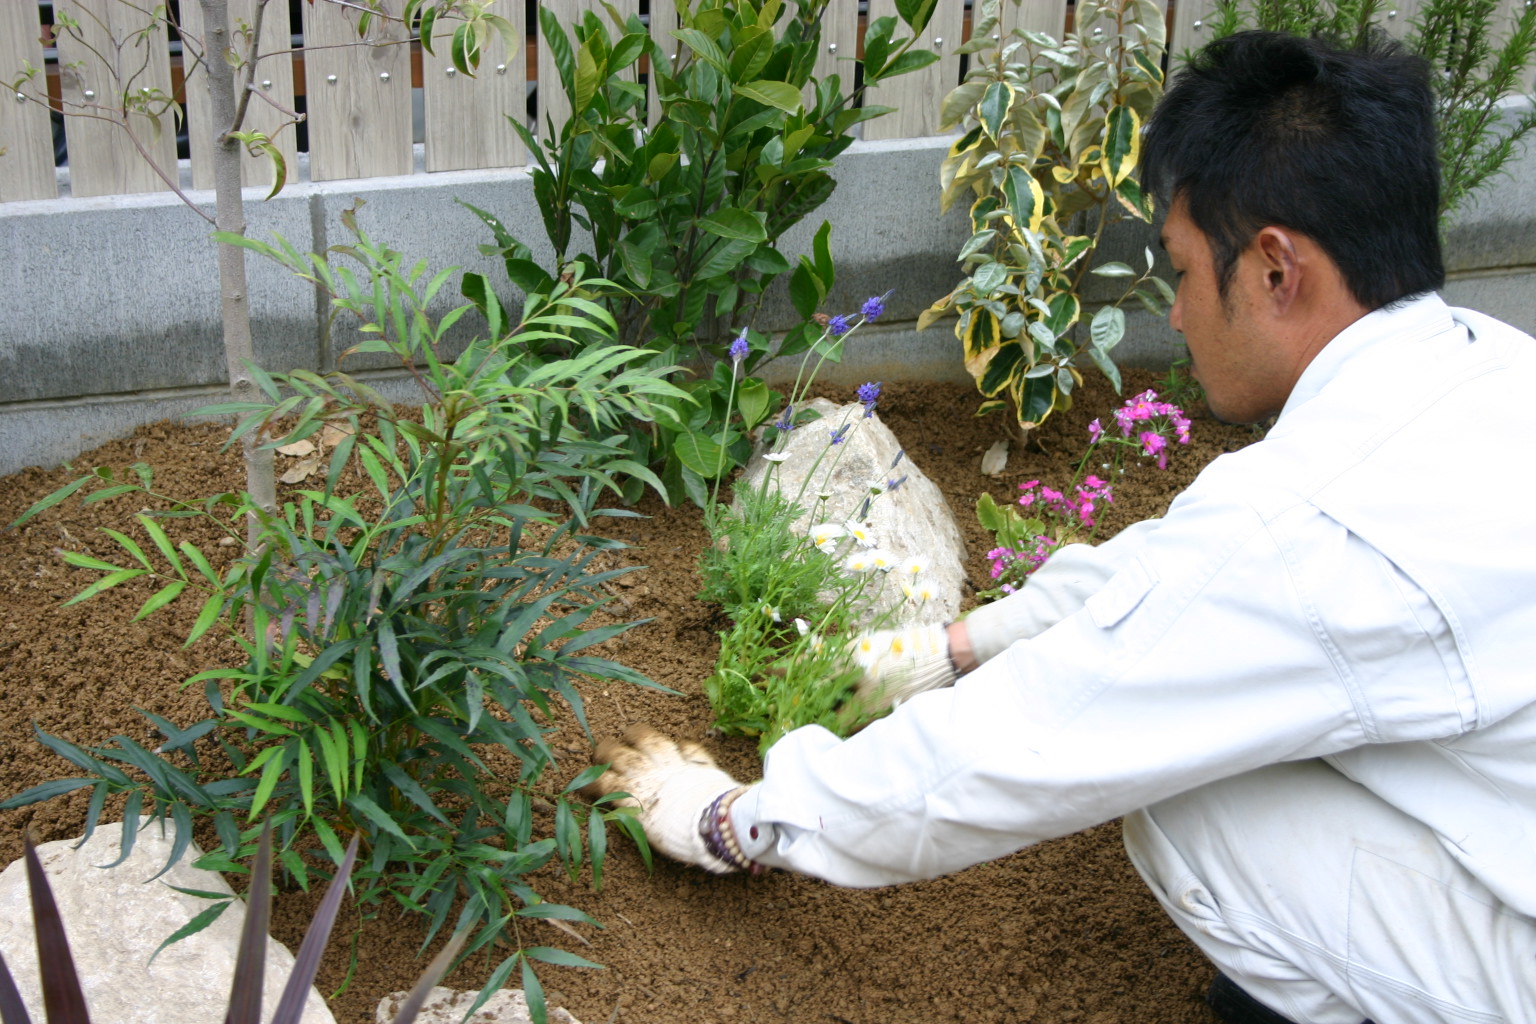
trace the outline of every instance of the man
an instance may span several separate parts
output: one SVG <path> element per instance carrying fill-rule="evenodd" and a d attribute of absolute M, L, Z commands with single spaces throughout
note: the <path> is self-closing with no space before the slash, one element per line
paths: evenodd
<path fill-rule="evenodd" d="M 599 750 L 612 767 L 596 788 L 632 793 L 653 846 L 713 871 L 773 866 L 862 887 L 936 876 L 1122 815 L 1129 854 L 1167 911 L 1222 971 L 1209 1001 L 1227 1021 L 1536 1022 L 1536 521 L 1483 439 L 1524 434 L 1536 364 L 1536 341 L 1494 320 L 1443 304 L 1431 96 L 1423 63 L 1388 44 L 1341 52 L 1318 41 L 1249 32 L 1213 43 L 1177 78 L 1148 126 L 1143 179 L 1169 204 L 1162 239 L 1180 282 L 1171 315 L 1215 415 L 1237 423 L 1279 417 L 1263 441 L 1214 461 L 1160 520 L 1137 525 L 1096 548 L 1064 548 L 1019 592 L 943 630 L 911 630 L 893 655 L 888 636 L 867 638 L 873 683 L 902 701 L 891 715 L 844 742 L 813 726 L 790 733 L 769 752 L 762 782 L 741 787 L 699 750 L 642 730 Z"/>

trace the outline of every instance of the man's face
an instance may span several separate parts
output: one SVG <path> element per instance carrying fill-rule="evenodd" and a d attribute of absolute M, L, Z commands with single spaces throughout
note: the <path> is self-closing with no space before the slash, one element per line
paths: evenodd
<path fill-rule="evenodd" d="M 1190 353 L 1192 377 L 1203 387 L 1212 413 L 1220 420 L 1232 423 L 1258 422 L 1280 411 L 1295 379 L 1280 371 L 1281 348 L 1265 329 L 1263 272 L 1251 245 L 1240 257 L 1225 299 L 1220 293 L 1210 244 L 1188 214 L 1183 198 L 1177 198 L 1171 206 L 1163 228 L 1162 242 L 1176 273 L 1176 299 L 1169 313 L 1170 325 L 1183 336 Z"/>

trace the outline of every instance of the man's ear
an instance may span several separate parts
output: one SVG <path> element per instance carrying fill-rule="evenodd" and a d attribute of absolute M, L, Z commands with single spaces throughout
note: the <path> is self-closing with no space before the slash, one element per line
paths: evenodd
<path fill-rule="evenodd" d="M 1262 274 L 1265 293 L 1278 311 L 1284 311 L 1294 303 L 1301 290 L 1305 262 L 1297 237 L 1284 227 L 1269 225 L 1260 230 L 1251 244 Z"/>

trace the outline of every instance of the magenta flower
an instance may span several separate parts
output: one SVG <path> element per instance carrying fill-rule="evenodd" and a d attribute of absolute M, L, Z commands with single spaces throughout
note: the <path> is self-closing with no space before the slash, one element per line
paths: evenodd
<path fill-rule="evenodd" d="M 1090 444 L 1095 444 L 1099 442 L 1103 435 L 1103 429 L 1099 418 L 1095 418 L 1088 426 L 1088 430 L 1090 439 Z"/>

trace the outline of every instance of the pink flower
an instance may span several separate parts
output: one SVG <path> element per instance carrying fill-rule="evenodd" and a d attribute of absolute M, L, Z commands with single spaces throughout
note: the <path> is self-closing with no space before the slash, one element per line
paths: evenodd
<path fill-rule="evenodd" d="M 1088 430 L 1090 438 L 1090 444 L 1098 443 L 1103 435 L 1103 428 L 1099 418 L 1095 418 L 1088 426 Z"/>

